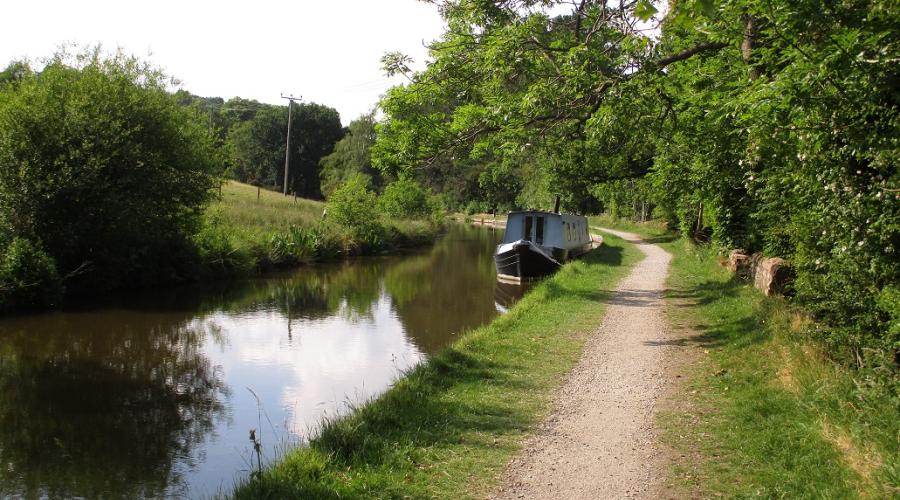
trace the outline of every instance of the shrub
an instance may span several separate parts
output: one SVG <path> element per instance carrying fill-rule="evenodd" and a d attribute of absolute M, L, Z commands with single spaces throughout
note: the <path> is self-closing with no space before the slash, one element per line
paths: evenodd
<path fill-rule="evenodd" d="M 332 253 L 330 249 L 335 244 L 324 233 L 323 229 L 319 226 L 307 228 L 291 225 L 287 230 L 271 234 L 269 245 L 269 260 L 274 264 L 293 264 L 308 261 L 321 256 L 326 256 Z"/>
<path fill-rule="evenodd" d="M 10 309 L 22 307 L 47 306 L 55 304 L 60 300 L 63 290 L 61 281 L 54 261 L 43 249 L 40 244 L 21 238 L 14 238 L 5 250 L 0 261 L 0 309 Z"/>
<path fill-rule="evenodd" d="M 223 273 L 230 274 L 240 271 L 245 271 L 255 267 L 256 262 L 252 254 L 248 252 L 240 252 L 234 242 L 233 229 L 223 222 L 221 213 L 212 213 L 203 220 L 199 230 L 193 237 L 194 248 L 200 261 L 200 266 L 205 273 Z"/>
<path fill-rule="evenodd" d="M 423 218 L 429 215 L 431 211 L 427 194 L 414 179 L 403 178 L 387 185 L 378 201 L 379 208 L 382 212 L 393 217 L 402 218 Z"/>
<path fill-rule="evenodd" d="M 370 248 L 380 247 L 384 243 L 383 228 L 380 222 L 377 207 L 377 197 L 369 188 L 363 175 L 357 174 L 352 176 L 339 188 L 332 195 L 328 201 L 327 208 L 327 215 L 328 219 L 338 224 L 346 231 L 350 241 L 346 242 L 345 247 L 363 246 Z"/>
<path fill-rule="evenodd" d="M 55 56 L 40 73 L 26 75 L 14 86 L 0 86 L 0 220 L 8 220 L 12 235 L 32 240 L 39 235 L 44 249 L 64 274 L 91 263 L 90 271 L 73 278 L 72 286 L 91 290 L 140 285 L 187 272 L 184 253 L 215 183 L 216 157 L 207 127 L 192 110 L 180 106 L 168 91 L 169 79 L 160 72 L 134 59 L 120 55 L 105 58 L 95 51 L 72 58 L 66 55 Z"/>

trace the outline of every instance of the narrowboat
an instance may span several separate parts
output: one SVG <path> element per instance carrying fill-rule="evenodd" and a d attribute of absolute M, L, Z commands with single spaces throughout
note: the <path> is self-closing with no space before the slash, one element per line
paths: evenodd
<path fill-rule="evenodd" d="M 515 211 L 508 214 L 503 242 L 496 248 L 495 259 L 498 279 L 508 281 L 519 282 L 546 276 L 556 271 L 562 264 L 591 250 L 592 242 L 587 218 L 583 216 L 536 210 Z"/>

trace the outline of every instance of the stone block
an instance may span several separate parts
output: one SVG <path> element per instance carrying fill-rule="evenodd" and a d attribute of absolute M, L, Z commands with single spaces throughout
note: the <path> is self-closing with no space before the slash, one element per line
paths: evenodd
<path fill-rule="evenodd" d="M 751 257 L 742 249 L 735 249 L 730 254 L 727 263 L 727 267 L 730 271 L 743 278 L 749 278 L 751 271 Z"/>
<path fill-rule="evenodd" d="M 764 257 L 760 254 L 754 254 L 751 260 L 752 262 L 751 273 L 754 286 L 768 296 L 775 294 L 783 294 L 786 286 L 793 278 L 793 274 L 791 268 L 784 259 L 776 257 L 768 258 Z"/>

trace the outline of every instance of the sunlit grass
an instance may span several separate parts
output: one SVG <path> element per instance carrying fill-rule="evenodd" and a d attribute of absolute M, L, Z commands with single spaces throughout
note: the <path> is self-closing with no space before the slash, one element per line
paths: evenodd
<path fill-rule="evenodd" d="M 292 224 L 305 225 L 313 224 L 322 218 L 322 213 L 325 206 L 323 202 L 301 198 L 295 198 L 264 189 L 259 189 L 259 199 L 257 199 L 257 187 L 233 181 L 227 181 L 223 186 L 221 199 L 210 206 L 210 210 L 219 211 L 230 221 L 241 226 L 269 229 L 285 228 Z"/>
<path fill-rule="evenodd" d="M 500 471 L 550 409 L 551 398 L 579 357 L 585 341 L 600 322 L 609 292 L 641 256 L 635 247 L 610 236 L 605 245 L 541 283 L 509 312 L 492 323 L 464 335 L 461 339 L 406 375 L 378 399 L 358 408 L 351 416 L 330 423 L 308 448 L 294 450 L 260 477 L 244 481 L 235 491 L 238 498 L 483 498 L 494 487 Z"/>
<path fill-rule="evenodd" d="M 434 241 L 441 227 L 432 221 L 391 219 L 380 216 L 373 206 L 373 217 L 379 218 L 384 230 L 377 242 L 358 240 L 351 232 L 328 219 L 324 213 L 326 203 L 289 196 L 233 181 L 223 184 L 221 196 L 207 208 L 201 231 L 194 237 L 208 272 L 222 275 L 235 274 L 282 265 L 293 265 L 336 258 L 341 256 L 388 252 L 405 247 L 420 246 Z"/>

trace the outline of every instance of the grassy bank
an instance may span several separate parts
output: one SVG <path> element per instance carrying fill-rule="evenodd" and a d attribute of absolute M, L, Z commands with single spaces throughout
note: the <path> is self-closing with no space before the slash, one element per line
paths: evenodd
<path fill-rule="evenodd" d="M 636 248 L 610 236 L 605 245 L 540 284 L 508 313 L 490 324 L 471 332 L 402 378 L 383 396 L 357 409 L 351 416 L 330 423 L 308 448 L 294 450 L 262 475 L 244 482 L 236 489 L 237 498 L 483 498 L 495 484 L 496 477 L 527 436 L 549 411 L 552 395 L 578 359 L 584 342 L 600 321 L 608 292 L 641 257 Z"/>
<path fill-rule="evenodd" d="M 441 228 L 431 221 L 382 218 L 381 231 L 374 240 L 362 240 L 345 228 L 323 217 L 324 202 L 290 197 L 230 180 L 223 186 L 221 198 L 209 206 L 201 230 L 195 239 L 205 267 L 212 273 L 231 273 L 331 259 L 339 256 L 384 253 L 406 247 L 420 246 L 432 242 Z M 373 206 L 373 217 L 378 217 Z"/>
<path fill-rule="evenodd" d="M 698 247 L 667 233 L 661 225 L 624 223 L 607 219 L 592 219 L 593 223 L 641 233 L 658 242 L 674 255 L 668 286 L 669 316 L 674 326 L 688 329 L 688 343 L 695 346 L 698 359 L 687 382 L 660 419 L 667 441 L 679 455 L 671 480 L 686 496 L 855 498 L 896 498 L 900 493 L 900 402 L 890 374 L 852 370 L 832 362 L 815 338 L 815 324 L 781 298 L 767 298 L 744 282 L 736 279 L 718 263 L 718 256 L 711 249 Z"/>

